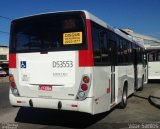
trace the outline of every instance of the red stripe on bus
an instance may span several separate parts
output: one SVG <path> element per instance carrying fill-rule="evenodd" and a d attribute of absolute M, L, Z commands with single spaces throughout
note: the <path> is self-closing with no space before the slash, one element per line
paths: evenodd
<path fill-rule="evenodd" d="M 16 68 L 16 54 L 9 54 L 9 68 Z"/>
<path fill-rule="evenodd" d="M 88 39 L 87 37 L 88 41 L 87 40 L 88 44 L 88 50 L 79 50 L 79 66 L 81 67 L 85 67 L 83 66 L 87 67 L 88 66 L 89 67 L 94 65 L 93 60 L 93 56 L 92 41 L 91 27 L 91 23 L 90 20 L 87 19 L 86 21 L 87 31 L 87 35 Z"/>

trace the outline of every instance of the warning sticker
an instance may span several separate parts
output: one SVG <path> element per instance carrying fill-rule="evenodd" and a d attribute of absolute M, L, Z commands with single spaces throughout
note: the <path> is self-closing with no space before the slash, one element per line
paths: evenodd
<path fill-rule="evenodd" d="M 63 36 L 63 43 L 64 45 L 75 44 L 82 44 L 82 32 L 73 32 L 69 33 L 64 33 Z"/>

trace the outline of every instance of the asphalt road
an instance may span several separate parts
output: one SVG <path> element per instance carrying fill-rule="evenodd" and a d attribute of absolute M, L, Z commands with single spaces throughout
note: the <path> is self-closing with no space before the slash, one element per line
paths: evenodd
<path fill-rule="evenodd" d="M 46 109 L 22 108 L 15 107 L 11 107 L 8 100 L 9 84 L 10 83 L 6 83 L 2 82 L 4 83 L 0 83 L 0 128 L 7 129 L 65 129 L 63 128 L 72 129 L 86 128 L 89 129 L 125 129 L 140 128 L 138 129 L 144 128 L 155 129 L 160 129 L 160 109 L 157 108 L 152 105 L 148 102 L 148 96 L 159 89 L 160 89 L 160 83 L 152 83 L 145 85 L 144 91 L 140 92 L 137 92 L 128 99 L 128 104 L 126 109 L 121 109 L 115 108 L 108 112 L 92 116 L 88 114 L 75 112 L 63 111 L 59 111 Z"/>
<path fill-rule="evenodd" d="M 9 104 L 10 106 L 8 99 L 9 101 L 9 95 L 8 97 L 9 91 L 9 82 L 7 82 L 5 78 L 0 78 L 0 109 L 2 109 L 4 107 L 9 107 Z"/>

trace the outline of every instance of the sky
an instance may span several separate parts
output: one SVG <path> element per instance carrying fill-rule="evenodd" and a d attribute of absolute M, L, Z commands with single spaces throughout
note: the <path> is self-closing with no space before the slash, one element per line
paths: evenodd
<path fill-rule="evenodd" d="M 136 32 L 145 35 L 154 37 L 160 39 L 160 0 L 0 0 L 0 45 L 9 45 L 9 36 L 11 20 L 9 19 L 14 19 L 25 16 L 42 13 L 71 10 L 86 10 L 90 12 L 98 17 L 107 23 L 114 27 L 124 29 L 124 28 L 128 28 L 133 29 L 135 33 Z M 3 17 L 8 17 L 6 18 L 1 18 Z"/>

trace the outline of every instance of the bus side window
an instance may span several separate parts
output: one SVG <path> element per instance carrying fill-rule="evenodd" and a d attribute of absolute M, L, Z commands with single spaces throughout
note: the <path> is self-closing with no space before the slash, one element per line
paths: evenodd
<path fill-rule="evenodd" d="M 116 36 L 113 32 L 109 31 L 108 32 L 108 40 L 107 38 L 108 44 L 108 49 L 109 53 L 108 51 L 109 55 L 110 59 L 109 58 L 110 62 L 110 66 L 111 65 L 115 66 L 117 63 L 117 40 Z"/>
<path fill-rule="evenodd" d="M 157 54 L 157 61 L 160 61 L 160 51 L 158 51 Z"/>
<path fill-rule="evenodd" d="M 109 64 L 109 56 L 107 46 L 108 45 L 107 38 L 107 32 L 103 31 L 101 31 L 100 34 L 100 40 L 101 46 L 100 44 L 101 48 L 101 53 L 102 63 L 105 65 Z"/>
<path fill-rule="evenodd" d="M 128 48 L 128 59 L 130 65 L 132 62 L 132 48 L 131 44 L 132 46 L 131 42 L 128 42 L 129 47 Z"/>
<path fill-rule="evenodd" d="M 93 47 L 93 51 L 94 61 L 95 65 L 99 64 L 101 61 L 101 55 L 100 46 L 99 37 L 99 33 L 98 29 L 94 26 L 92 28 L 92 35 Z"/>
<path fill-rule="evenodd" d="M 148 54 L 148 59 L 149 61 L 153 61 L 153 54 L 151 53 Z"/>
<path fill-rule="evenodd" d="M 99 26 L 94 23 L 92 23 L 92 36 L 93 48 L 94 64 L 100 66 L 109 65 L 109 55 L 108 48 L 107 35 L 107 31 L 105 31 L 105 29 L 103 27 Z"/>
<path fill-rule="evenodd" d="M 123 42 L 121 38 L 119 38 L 119 42 L 118 53 L 118 63 L 121 64 L 123 63 L 123 43 L 122 45 Z"/>

